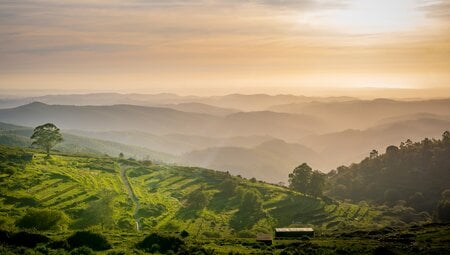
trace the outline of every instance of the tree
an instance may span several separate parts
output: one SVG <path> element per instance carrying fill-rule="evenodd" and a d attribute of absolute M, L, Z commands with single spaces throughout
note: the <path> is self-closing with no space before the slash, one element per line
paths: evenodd
<path fill-rule="evenodd" d="M 195 210 L 200 210 L 204 208 L 208 205 L 209 201 L 209 198 L 206 193 L 201 190 L 202 189 L 197 189 L 189 194 L 187 197 L 187 199 L 188 207 Z"/>
<path fill-rule="evenodd" d="M 293 173 L 289 174 L 289 187 L 297 191 L 317 197 L 322 195 L 325 185 L 326 179 L 326 175 L 316 170 L 314 172 L 311 167 L 305 163 L 302 164 L 294 169 Z"/>
<path fill-rule="evenodd" d="M 374 159 L 375 158 L 379 156 L 377 155 L 379 155 L 377 150 L 373 149 L 370 153 L 370 159 Z"/>
<path fill-rule="evenodd" d="M 253 190 L 248 190 L 244 195 L 241 203 L 240 210 L 245 211 L 251 213 L 261 212 L 263 210 L 262 207 L 262 203 L 260 194 L 257 191 Z"/>
<path fill-rule="evenodd" d="M 442 198 L 439 202 L 436 208 L 434 217 L 436 222 L 441 222 L 445 223 L 446 222 L 450 222 L 450 189 L 449 189 L 442 191 Z"/>
<path fill-rule="evenodd" d="M 442 141 L 446 144 L 450 143 L 450 133 L 449 131 L 445 131 L 442 135 Z"/>
<path fill-rule="evenodd" d="M 289 186 L 290 188 L 303 193 L 307 193 L 312 174 L 312 169 L 308 164 L 304 163 L 303 164 L 297 167 L 293 170 L 293 173 L 289 174 Z"/>
<path fill-rule="evenodd" d="M 323 194 L 323 190 L 325 186 L 325 180 L 326 182 L 325 174 L 322 173 L 318 171 L 313 171 L 310 181 L 308 191 L 308 193 L 316 197 L 320 196 Z"/>
<path fill-rule="evenodd" d="M 232 196 L 236 193 L 236 189 L 238 185 L 236 181 L 234 179 L 230 178 L 226 178 L 220 185 L 220 189 L 222 190 L 223 194 L 227 195 L 228 196 Z"/>
<path fill-rule="evenodd" d="M 46 150 L 47 156 L 48 157 L 50 157 L 50 150 L 57 144 L 63 141 L 63 139 L 59 128 L 57 128 L 54 124 L 50 123 L 46 123 L 46 124 L 36 127 L 31 138 L 33 140 L 32 145 L 38 146 Z"/>

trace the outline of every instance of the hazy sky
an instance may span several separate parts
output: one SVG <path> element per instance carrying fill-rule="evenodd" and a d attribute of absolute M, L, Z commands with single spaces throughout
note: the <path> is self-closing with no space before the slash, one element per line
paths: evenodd
<path fill-rule="evenodd" d="M 170 92 L 198 94 L 243 92 L 286 93 L 304 94 L 321 92 L 331 94 L 368 87 L 383 88 L 406 88 L 420 96 L 428 89 L 427 95 L 450 96 L 450 0 L 296 0 L 163 0 L 159 1 L 143 0 L 118 1 L 114 0 L 64 0 L 0 0 L 0 88 L 4 90 L 13 89 L 43 89 L 142 92 Z"/>

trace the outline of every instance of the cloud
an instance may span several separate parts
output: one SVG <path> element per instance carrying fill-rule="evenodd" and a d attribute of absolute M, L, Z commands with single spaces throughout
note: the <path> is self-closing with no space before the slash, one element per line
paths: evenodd
<path fill-rule="evenodd" d="M 421 6 L 419 9 L 423 10 L 427 15 L 428 17 L 442 19 L 450 19 L 450 1 L 448 0 L 437 1 L 430 2 L 426 0 L 425 5 Z"/>

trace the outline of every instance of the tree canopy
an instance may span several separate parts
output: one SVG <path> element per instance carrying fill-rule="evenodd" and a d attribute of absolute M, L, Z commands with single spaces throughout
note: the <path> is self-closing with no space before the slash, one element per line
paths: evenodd
<path fill-rule="evenodd" d="M 321 196 L 324 188 L 326 179 L 324 174 L 317 171 L 313 171 L 311 167 L 308 164 L 304 163 L 293 170 L 293 173 L 289 174 L 289 186 L 290 188 L 303 193 L 315 196 Z"/>
<path fill-rule="evenodd" d="M 50 155 L 50 150 L 57 144 L 63 141 L 63 138 L 60 132 L 60 129 L 55 126 L 54 124 L 50 123 L 46 123 L 35 128 L 33 133 L 31 137 L 32 140 L 35 140 L 32 143 L 33 146 L 37 146 L 43 148 L 46 152 L 48 158 Z"/>
<path fill-rule="evenodd" d="M 327 194 L 341 199 L 350 199 L 356 202 L 364 200 L 381 204 L 385 203 L 392 205 L 403 203 L 419 211 L 434 212 L 438 206 L 441 212 L 445 211 L 447 199 L 441 198 L 441 193 L 445 190 L 450 188 L 450 133 L 447 131 L 442 134 L 442 139 L 430 139 L 426 138 L 419 142 L 413 142 L 409 139 L 397 146 L 387 146 L 385 154 L 369 157 L 363 160 L 358 164 L 354 164 L 337 168 L 336 174 L 329 174 L 329 189 Z"/>

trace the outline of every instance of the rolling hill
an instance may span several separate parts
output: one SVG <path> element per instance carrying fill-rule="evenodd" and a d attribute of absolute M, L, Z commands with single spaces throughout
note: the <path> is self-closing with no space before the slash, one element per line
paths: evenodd
<path fill-rule="evenodd" d="M 432 250 L 436 252 L 447 250 L 445 244 L 449 230 L 445 225 L 426 225 L 417 230 L 417 226 L 406 229 L 404 220 L 422 223 L 428 220 L 426 215 L 417 214 L 401 207 L 390 208 L 382 207 L 376 208 L 365 203 L 353 204 L 308 196 L 283 187 L 233 176 L 227 173 L 200 168 L 164 165 L 149 162 L 103 157 L 53 154 L 50 160 L 40 151 L 0 146 L 0 251 L 10 254 L 30 253 L 43 250 L 60 254 L 82 252 L 74 247 L 72 239 L 77 235 L 90 235 L 88 239 L 80 242 L 92 246 L 100 237 L 109 242 L 107 254 L 139 254 L 144 252 L 138 245 L 153 236 L 172 236 L 171 240 L 186 243 L 198 254 L 283 254 L 299 246 L 323 252 L 352 252 L 375 251 L 387 242 L 396 249 L 410 250 L 402 244 L 416 241 L 422 251 Z M 316 230 L 316 237 L 311 240 L 276 240 L 274 246 L 267 246 L 255 242 L 256 233 L 271 233 L 274 227 L 310 226 Z M 435 243 L 423 241 L 432 237 Z M 365 241 L 364 246 L 357 245 L 361 240 Z M 166 239 L 158 239 L 160 244 Z M 250 207 L 258 210 L 245 210 Z"/>
<path fill-rule="evenodd" d="M 56 146 L 55 149 L 59 151 L 69 153 L 88 154 L 105 155 L 103 154 L 114 155 L 119 155 L 119 153 L 123 153 L 127 157 L 132 157 L 140 159 L 147 158 L 152 160 L 168 162 L 174 162 L 177 158 L 171 154 L 151 150 L 147 148 L 103 140 L 90 138 L 77 135 L 70 134 L 63 132 L 64 141 Z M 30 137 L 33 132 L 32 128 L 14 125 L 0 122 L 0 144 L 23 147 L 27 148 L 31 146 L 31 141 Z"/>
<path fill-rule="evenodd" d="M 298 144 L 292 144 L 284 142 L 283 140 L 273 139 L 251 148 L 229 147 L 214 147 L 191 152 L 183 155 L 181 159 L 183 163 L 193 165 L 216 169 L 224 171 L 228 171 L 234 174 L 238 174 L 249 178 L 253 177 L 272 182 L 286 182 L 288 174 L 297 166 L 304 162 L 308 162 L 315 163 L 319 161 L 318 154 L 306 147 Z"/>
<path fill-rule="evenodd" d="M 12 224 L 25 214 L 27 208 L 43 208 L 63 211 L 70 219 L 68 228 L 77 229 L 103 224 L 103 229 L 118 230 L 132 232 L 137 230 L 134 221 L 138 221 L 141 230 L 177 231 L 186 230 L 195 237 L 206 238 L 212 233 L 221 237 L 236 236 L 241 230 L 245 229 L 255 233 L 259 231 L 270 231 L 275 226 L 289 226 L 294 223 L 299 224 L 312 224 L 318 228 L 331 229 L 345 223 L 354 226 L 371 224 L 372 217 L 382 217 L 382 222 L 388 224 L 396 219 L 389 217 L 384 217 L 381 212 L 369 207 L 329 201 L 311 197 L 292 191 L 287 188 L 232 176 L 227 173 L 198 168 L 164 165 L 105 157 L 99 157 L 55 154 L 49 159 L 45 159 L 45 155 L 35 151 L 23 150 L 12 147 L 0 146 L 2 165 L 14 165 L 14 172 L 5 172 L 3 167 L 0 180 L 1 184 L 0 217 L 4 218 L 3 226 Z M 238 224 L 233 223 L 233 217 L 239 217 L 236 213 L 243 195 L 250 190 L 257 193 L 261 198 L 264 213 L 252 221 Z M 105 198 L 112 199 L 113 203 L 109 205 L 108 222 L 96 219 L 104 217 L 100 212 L 89 216 L 91 221 L 85 223 L 85 210 L 103 209 L 99 204 Z M 201 208 L 191 206 L 189 195 L 196 192 L 204 192 L 208 202 Z M 138 201 L 131 200 L 127 185 L 131 185 L 131 191 Z M 225 185 L 232 181 L 232 188 Z M 99 207 L 91 208 L 94 204 Z"/>
<path fill-rule="evenodd" d="M 0 110 L 0 121 L 25 126 L 35 126 L 50 121 L 62 129 L 74 129 L 92 131 L 114 131 L 135 130 L 147 132 L 158 135 L 177 133 L 215 137 L 243 136 L 252 135 L 267 135 L 290 139 L 300 138 L 326 129 L 326 125 L 320 120 L 311 116 L 269 112 L 262 112 L 236 113 L 221 117 L 204 114 L 184 112 L 166 108 L 129 105 L 93 106 L 49 105 L 37 102 L 15 108 Z"/>
<path fill-rule="evenodd" d="M 345 165 L 359 161 L 367 156 L 372 149 L 383 151 L 388 145 L 395 145 L 408 139 L 414 140 L 418 140 L 425 137 L 432 138 L 439 138 L 445 130 L 450 130 L 450 119 L 426 115 L 404 116 L 400 118 L 392 118 L 389 120 L 383 120 L 382 123 L 365 130 L 359 130 L 351 129 L 339 132 L 307 137 L 299 140 L 299 143 L 303 144 L 318 152 L 323 160 L 318 167 L 326 167 L 329 169 L 334 166 Z"/>
<path fill-rule="evenodd" d="M 287 104 L 270 107 L 269 110 L 279 112 L 283 112 L 301 114 L 305 114 L 313 116 L 321 116 L 322 119 L 327 120 L 334 129 L 347 129 L 351 127 L 354 129 L 366 129 L 371 127 L 381 120 L 392 117 L 404 115 L 410 115 L 420 113 L 428 113 L 448 116 L 450 113 L 450 99 L 411 101 L 399 101 L 387 99 L 377 99 L 373 100 L 356 100 L 341 102 L 323 102 L 301 103 Z"/>
<path fill-rule="evenodd" d="M 239 112 L 240 110 L 229 108 L 223 108 L 202 103 L 190 102 L 189 103 L 169 104 L 161 105 L 161 107 L 169 108 L 180 111 L 196 113 L 207 114 L 217 116 L 225 116 L 234 113 Z"/>
<path fill-rule="evenodd" d="M 180 155 L 195 150 L 205 149 L 214 145 L 219 146 L 253 147 L 274 138 L 269 136 L 240 136 L 217 138 L 202 136 L 182 134 L 176 134 L 156 135 L 140 131 L 113 131 L 97 132 L 77 130 L 65 130 L 65 132 L 78 135 L 127 144 L 148 148 L 152 150 L 163 152 L 175 155 Z"/>

